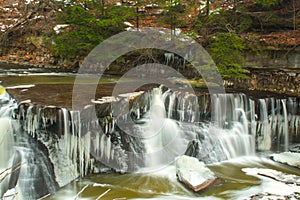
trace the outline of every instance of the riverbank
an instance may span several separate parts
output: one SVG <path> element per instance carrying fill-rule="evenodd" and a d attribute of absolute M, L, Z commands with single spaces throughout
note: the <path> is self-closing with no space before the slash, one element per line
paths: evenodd
<path fill-rule="evenodd" d="M 244 79 L 231 79 L 224 82 L 225 86 L 227 92 L 241 92 L 256 98 L 277 97 L 300 97 L 300 68 L 289 68 L 259 67 L 247 67 L 249 77 Z M 0 60 L 0 72 L 2 77 L 7 76 L 6 78 L 1 78 L 2 84 L 5 86 L 14 86 L 14 79 L 18 79 L 18 83 L 23 80 L 23 84 L 36 84 L 33 82 L 38 81 L 33 79 L 30 80 L 19 76 L 24 76 L 29 73 L 33 73 L 37 75 L 44 75 L 56 73 L 63 73 L 60 75 L 56 75 L 61 77 L 57 84 L 62 84 L 61 86 L 57 86 L 50 80 L 51 84 L 47 85 L 47 77 L 38 88 L 37 92 L 32 92 L 37 94 L 41 91 L 47 90 L 50 95 L 53 90 L 53 95 L 57 97 L 55 87 L 61 87 L 65 93 L 71 93 L 77 69 L 51 65 L 38 65 L 27 62 L 23 62 Z M 206 88 L 206 84 L 202 78 L 191 78 L 187 81 L 175 80 L 176 84 L 190 84 L 194 87 L 195 91 L 207 92 Z M 116 65 L 105 72 L 107 77 L 113 77 L 115 83 L 123 74 L 119 68 L 122 66 Z M 22 92 L 15 90 L 11 92 L 13 95 L 22 96 Z M 63 74 L 68 72 L 69 74 L 64 81 Z M 109 95 L 105 91 L 102 95 Z M 73 77 L 71 82 L 70 79 L 70 75 Z M 109 87 L 115 86 L 113 85 Z"/>

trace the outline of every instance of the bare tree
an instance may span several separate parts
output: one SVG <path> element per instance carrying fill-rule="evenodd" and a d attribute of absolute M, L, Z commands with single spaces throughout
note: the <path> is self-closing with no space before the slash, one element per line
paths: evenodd
<path fill-rule="evenodd" d="M 11 41 L 13 37 L 18 37 L 28 31 L 32 30 L 32 26 L 34 26 L 38 20 L 43 20 L 47 21 L 51 14 L 60 8 L 59 4 L 55 0 L 33 1 L 26 3 L 22 0 L 7 0 L 5 1 L 0 1 L 0 6 L 3 10 L 0 15 L 2 27 L 0 38 L 1 42 L 1 54 L 5 54 L 10 45 L 10 41 Z"/>

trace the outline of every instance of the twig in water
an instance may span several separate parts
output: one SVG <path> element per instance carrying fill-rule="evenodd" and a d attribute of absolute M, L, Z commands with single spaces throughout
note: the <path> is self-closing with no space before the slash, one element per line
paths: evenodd
<path fill-rule="evenodd" d="M 52 194 L 48 194 L 44 196 L 36 200 L 41 200 L 46 198 L 50 196 Z"/>
<path fill-rule="evenodd" d="M 12 197 L 12 199 L 16 199 L 14 198 L 16 197 L 18 193 L 15 193 L 13 194 L 8 195 L 2 197 L 4 198 L 7 198 Z"/>
<path fill-rule="evenodd" d="M 25 162 L 21 163 L 21 162 L 16 165 L 6 169 L 0 173 L 0 183 L 10 174 L 14 172 L 20 168 L 21 168 L 22 165 L 26 163 Z M 8 171 L 11 170 L 10 172 Z"/>
<path fill-rule="evenodd" d="M 98 200 L 109 192 L 111 189 L 107 189 L 106 191 L 99 196 L 98 196 L 96 200 Z"/>
<path fill-rule="evenodd" d="M 15 193 L 12 199 L 12 200 L 17 199 L 18 193 Z"/>
<path fill-rule="evenodd" d="M 89 185 L 88 184 L 83 188 L 81 188 L 83 189 L 79 191 L 74 199 L 75 200 L 77 200 L 80 195 Z"/>

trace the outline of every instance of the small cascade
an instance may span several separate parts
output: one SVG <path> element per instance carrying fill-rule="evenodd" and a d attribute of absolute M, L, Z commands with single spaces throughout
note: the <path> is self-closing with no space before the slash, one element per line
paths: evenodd
<path fill-rule="evenodd" d="M 290 97 L 289 99 L 288 97 L 286 104 L 287 108 L 288 116 L 289 132 L 293 133 L 294 137 L 297 137 L 300 132 L 300 105 L 299 99 Z"/>
<path fill-rule="evenodd" d="M 144 136 L 142 136 L 145 147 L 146 152 L 144 153 L 145 159 L 145 164 L 144 168 L 148 170 L 155 169 L 158 167 L 174 162 L 175 157 L 183 154 L 187 145 L 187 140 L 184 138 L 183 131 L 180 129 L 175 121 L 166 117 L 172 114 L 166 112 L 165 104 L 166 96 L 163 95 L 161 88 L 154 88 L 152 92 L 152 98 L 150 107 L 149 111 L 146 116 L 144 124 L 140 125 L 136 125 L 135 128 Z M 170 95 L 169 105 L 173 104 L 172 100 L 174 100 L 171 94 Z"/>
<path fill-rule="evenodd" d="M 13 116 L 13 112 L 16 107 L 16 103 L 2 87 L 0 84 L 0 89 L 2 89 L 0 95 L 0 159 L 0 173 L 7 169 L 11 167 L 11 157 L 13 157 L 13 150 L 12 148 L 14 144 L 14 135 L 13 137 L 15 126 L 16 121 L 12 119 L 11 116 Z"/>
<path fill-rule="evenodd" d="M 257 130 L 257 149 L 260 150 L 269 150 L 271 147 L 271 129 L 269 121 L 267 106 L 266 101 L 268 100 L 266 99 L 259 99 L 259 104 L 260 106 L 259 110 L 260 110 L 259 116 L 260 116 L 258 125 Z"/>
<path fill-rule="evenodd" d="M 40 146 L 36 146 L 36 145 L 29 136 L 27 139 L 23 138 L 17 142 L 16 147 L 16 151 L 20 153 L 20 170 L 17 179 L 17 186 L 20 193 L 21 199 L 36 199 L 40 198 L 49 194 L 54 194 L 58 188 L 53 171 L 52 166 L 48 158 L 46 153 L 42 150 Z"/>
<path fill-rule="evenodd" d="M 247 98 L 245 94 L 217 94 L 212 96 L 212 102 L 213 106 L 212 119 L 213 126 L 211 126 L 209 133 L 210 137 L 212 134 L 214 138 L 210 139 L 219 141 L 223 153 L 227 159 L 235 158 L 235 157 L 247 155 L 253 155 L 255 152 L 255 147 L 254 143 L 255 139 L 255 135 L 253 133 L 253 115 L 254 103 Z"/>
<path fill-rule="evenodd" d="M 14 151 L 13 147 L 15 143 L 14 140 L 14 131 L 16 122 L 11 118 L 14 109 L 16 108 L 16 104 L 14 100 L 12 100 L 8 93 L 4 89 L 0 84 L 0 199 L 4 196 L 7 191 L 15 186 L 11 181 L 11 175 L 13 167 L 12 168 L 13 162 Z"/>
<path fill-rule="evenodd" d="M 0 164 L 0 169 L 4 169 L 8 167 L 8 161 L 12 154 L 12 151 L 10 147 L 14 146 L 13 141 L 14 143 L 13 136 L 13 121 L 11 118 L 14 109 L 15 109 L 16 105 L 15 101 L 10 97 L 8 93 L 4 91 L 0 96 L 0 159 L 1 157 Z M 2 87 L 0 84 L 0 88 L 2 89 Z"/>
<path fill-rule="evenodd" d="M 272 148 L 279 150 L 287 151 L 289 143 L 296 137 L 299 131 L 297 128 L 300 124 L 299 122 L 300 112 L 298 111 L 299 107 L 297 100 L 292 98 L 284 99 L 267 98 L 265 99 L 258 99 L 257 103 L 257 114 L 258 118 L 256 123 L 257 123 L 256 131 L 257 137 L 257 150 L 269 150 Z"/>
<path fill-rule="evenodd" d="M 6 161 L 4 162 L 0 162 L 2 175 L 0 185 L 0 198 L 6 197 L 8 190 L 13 199 L 18 195 L 18 199 L 36 199 L 49 194 L 54 194 L 58 188 L 58 186 L 55 181 L 52 165 L 49 161 L 47 154 L 40 144 L 34 142 L 35 132 L 37 128 L 36 124 L 39 120 L 38 115 L 35 115 L 36 110 L 31 107 L 26 111 L 22 112 L 19 117 L 15 113 L 18 107 L 15 101 L 14 102 L 6 92 L 0 98 L 1 105 L 0 110 L 1 110 L 0 125 L 1 125 L 0 134 L 1 141 L 0 146 L 1 161 Z M 28 117 L 27 121 L 23 123 L 14 119 L 20 117 L 24 118 Z M 21 127 L 26 127 L 27 134 L 23 135 Z"/>
<path fill-rule="evenodd" d="M 0 159 L 0 173 L 4 170 L 10 167 L 9 161 L 13 154 L 13 150 L 11 147 L 14 145 L 13 132 L 12 120 L 7 117 L 1 117 L 0 120 Z"/>

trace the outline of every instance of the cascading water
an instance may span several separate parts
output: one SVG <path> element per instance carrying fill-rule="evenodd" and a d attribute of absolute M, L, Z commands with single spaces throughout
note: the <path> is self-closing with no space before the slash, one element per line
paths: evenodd
<path fill-rule="evenodd" d="M 166 117 L 171 116 L 170 111 L 167 115 L 165 105 L 165 99 L 162 93 L 161 88 L 154 88 L 151 94 L 152 99 L 151 100 L 150 107 L 148 112 L 143 120 L 145 123 L 136 125 L 135 128 L 138 132 L 142 134 L 143 142 L 145 146 L 145 153 L 143 153 L 145 160 L 144 166 L 142 171 L 146 169 L 151 171 L 151 168 L 156 169 L 169 163 L 173 162 L 175 157 L 183 154 L 187 145 L 187 138 L 184 137 L 184 133 L 179 127 L 175 120 Z M 169 105 L 172 105 L 172 100 Z M 175 96 L 171 97 L 171 99 Z"/>
<path fill-rule="evenodd" d="M 298 103 L 296 98 L 288 98 L 287 105 L 288 116 L 289 128 L 289 132 L 295 133 L 295 135 L 296 137 L 298 133 L 300 133 L 299 127 L 300 123 L 300 118 L 299 114 L 300 112 L 299 103 Z"/>
<path fill-rule="evenodd" d="M 217 151 L 211 154 L 214 155 L 219 155 L 219 157 L 212 157 L 208 160 L 213 161 L 221 161 L 221 160 L 234 158 L 240 156 L 249 155 L 253 155 L 255 151 L 254 146 L 254 135 L 252 135 L 251 117 L 252 115 L 251 110 L 253 110 L 253 103 L 246 98 L 246 96 L 242 94 L 217 94 L 212 96 L 212 102 L 213 106 L 212 115 L 212 123 L 207 132 L 209 133 L 205 136 L 210 138 L 209 140 L 214 142 L 209 145 L 214 146 L 221 146 Z"/>
<path fill-rule="evenodd" d="M 219 161 L 245 155 L 253 155 L 255 151 L 255 146 L 254 135 L 249 133 L 255 132 L 248 128 L 253 128 L 253 115 L 254 103 L 248 100 L 245 95 L 221 94 L 213 96 L 213 101 L 215 108 L 213 111 L 213 123 L 199 121 L 201 113 L 198 108 L 199 108 L 198 100 L 197 96 L 183 92 L 167 90 L 164 93 L 161 88 L 155 88 L 150 94 L 151 98 L 145 98 L 149 101 L 150 107 L 148 111 L 141 120 L 146 122 L 143 124 L 139 123 L 135 126 L 137 131 L 149 137 L 143 140 L 147 154 L 145 164 L 146 167 L 162 164 L 167 162 L 172 162 L 176 156 L 182 155 L 188 145 L 189 141 L 197 141 L 198 145 L 193 147 L 194 149 L 186 152 L 208 163 Z M 167 151 L 173 149 L 172 153 Z"/>
<path fill-rule="evenodd" d="M 258 139 L 257 137 L 258 143 L 257 141 L 258 145 L 257 148 L 260 150 L 269 150 L 271 147 L 271 128 L 269 123 L 268 112 L 267 108 L 266 101 L 265 99 L 259 99 L 260 111 L 260 116 L 258 129 L 257 134 L 258 132 Z"/>
<path fill-rule="evenodd" d="M 173 133 L 178 133 L 181 138 L 177 144 L 185 145 L 187 141 L 192 141 L 189 146 L 187 153 L 196 157 L 208 163 L 210 163 L 246 155 L 254 155 L 256 150 L 269 150 L 274 147 L 284 146 L 283 149 L 287 150 L 289 142 L 289 135 L 292 129 L 293 134 L 297 134 L 297 128 L 299 125 L 299 114 L 291 111 L 291 107 L 297 107 L 297 102 L 293 102 L 289 98 L 287 102 L 282 99 L 269 98 L 254 100 L 249 98 L 243 94 L 220 94 L 212 95 L 212 102 L 208 101 L 209 97 L 205 95 L 196 97 L 195 95 L 177 91 L 166 90 L 165 92 L 155 90 L 148 93 L 149 98 L 144 99 L 149 102 L 143 104 L 150 105 L 149 113 L 152 111 L 151 106 L 156 106 L 156 117 L 162 123 L 169 119 L 176 123 L 176 131 Z M 153 148 L 163 148 L 162 141 L 158 136 L 149 141 L 145 141 L 147 151 L 153 151 Z M 148 127 L 140 130 L 140 132 L 153 132 L 153 127 L 157 125 L 147 122 Z M 209 107 L 213 108 L 210 114 L 206 112 Z M 206 119 L 202 116 L 211 116 L 211 118 Z M 139 115 L 145 111 L 139 110 Z M 136 108 L 131 111 L 136 112 Z M 211 123 L 206 121 L 211 119 Z M 170 135 L 170 138 L 174 136 Z"/>
<path fill-rule="evenodd" d="M 15 122 L 11 117 L 13 112 L 13 111 L 16 107 L 16 103 L 0 85 L 0 141 L 0 195 L 0 199 L 5 193 L 5 192 L 13 187 L 9 180 L 12 172 L 12 169 L 14 169 L 14 166 L 12 166 L 12 158 L 14 154 L 13 148 L 14 144 L 14 135 L 13 137 L 15 126 L 14 128 Z"/>
<path fill-rule="evenodd" d="M 259 99 L 257 107 L 259 111 L 257 114 L 258 118 L 256 123 L 257 123 L 256 131 L 257 137 L 257 150 L 267 150 L 274 149 L 287 151 L 289 144 L 292 140 L 297 135 L 299 131 L 297 128 L 299 125 L 299 104 L 296 99 L 291 98 L 285 99 L 265 98 L 267 99 Z"/>

